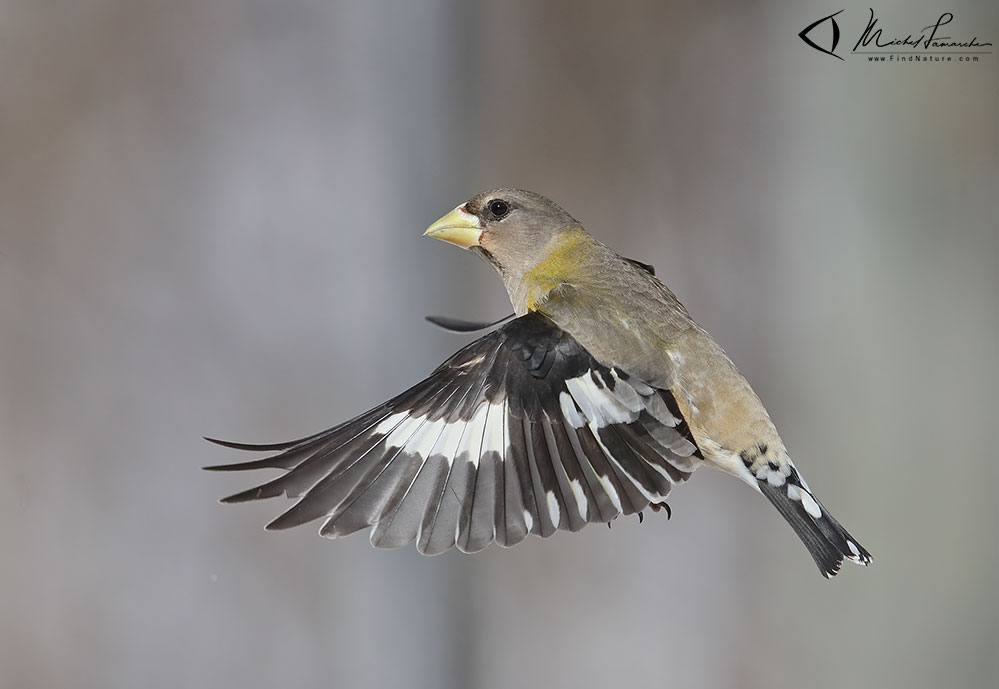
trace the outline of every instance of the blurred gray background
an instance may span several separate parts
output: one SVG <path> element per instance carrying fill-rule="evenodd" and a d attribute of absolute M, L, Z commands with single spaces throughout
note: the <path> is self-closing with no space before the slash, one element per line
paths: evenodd
<path fill-rule="evenodd" d="M 4 687 L 761 687 L 995 687 L 999 681 L 996 404 L 999 311 L 997 54 L 973 64 L 871 65 L 854 56 L 842 62 L 806 47 L 796 33 L 841 6 L 820 2 L 460 2 L 1 0 L 0 15 L 0 684 Z M 875 555 L 875 565 L 823 580 L 792 532 L 766 502 L 735 480 L 705 471 L 673 495 L 671 522 L 661 513 L 471 556 L 373 550 L 363 534 L 330 543 L 309 527 L 273 534 L 262 528 L 285 504 L 218 505 L 215 499 L 249 486 L 258 477 L 204 474 L 198 467 L 238 459 L 200 435 L 269 443 L 315 432 L 373 406 L 416 381 L 469 339 L 433 330 L 421 316 L 498 317 L 510 308 L 497 278 L 473 256 L 419 236 L 431 221 L 478 191 L 502 184 L 527 187 L 551 196 L 618 252 L 650 263 L 736 361 L 767 405 L 798 465 L 826 504 Z M 878 4 L 882 21 L 906 32 L 953 11 L 952 34 L 999 40 L 995 2 L 920 2 Z M 851 1 L 841 17 L 843 53 L 866 22 L 868 4 Z"/>

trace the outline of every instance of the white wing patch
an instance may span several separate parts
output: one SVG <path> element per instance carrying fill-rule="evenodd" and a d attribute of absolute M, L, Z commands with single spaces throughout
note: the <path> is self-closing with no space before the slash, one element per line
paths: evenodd
<path fill-rule="evenodd" d="M 442 436 L 443 440 L 440 450 L 441 453 L 449 465 L 452 464 L 457 453 L 459 445 L 467 431 L 465 423 L 449 423 L 446 428 Z"/>
<path fill-rule="evenodd" d="M 373 435 L 382 435 L 391 431 L 401 422 L 410 416 L 407 412 L 404 411 L 389 415 L 374 428 Z"/>
<path fill-rule="evenodd" d="M 483 402 L 476 409 L 464 432 L 456 457 L 467 453 L 467 461 L 477 468 L 481 451 L 483 436 L 489 407 L 489 403 Z"/>
<path fill-rule="evenodd" d="M 502 404 L 488 404 L 483 406 L 486 410 L 486 420 L 484 423 L 484 430 L 480 454 L 488 452 L 497 452 L 502 456 L 505 449 L 504 429 L 506 416 L 504 406 L 506 405 Z"/>
<path fill-rule="evenodd" d="M 449 424 L 442 418 L 431 422 L 425 423 L 418 433 L 406 443 L 406 451 L 417 454 L 423 459 L 428 458 L 439 440 L 444 430 Z"/>
<path fill-rule="evenodd" d="M 560 509 L 558 501 L 553 491 L 546 491 L 546 501 L 549 514 L 553 525 L 558 526 L 560 522 Z"/>
<path fill-rule="evenodd" d="M 566 385 L 574 400 L 590 423 L 602 427 L 613 424 L 634 422 L 638 417 L 638 412 L 628 408 L 616 394 L 593 382 L 591 375 L 587 373 L 582 376 L 566 380 Z"/>
<path fill-rule="evenodd" d="M 372 436 L 385 435 L 385 447 L 404 448 L 407 453 L 416 454 L 426 460 L 436 449 L 450 462 L 463 452 L 468 452 L 468 460 L 477 466 L 480 455 L 492 451 L 503 454 L 508 444 L 505 403 L 491 404 L 483 402 L 477 407 L 473 416 L 468 422 L 454 421 L 450 422 L 444 418 L 427 421 L 427 415 L 411 416 L 404 411 L 390 415 L 374 428 Z"/>
<path fill-rule="evenodd" d="M 570 394 L 564 391 L 559 394 L 560 406 L 563 414 L 573 428 L 578 429 L 585 425 L 585 420 L 577 409 Z"/>
<path fill-rule="evenodd" d="M 598 475 L 598 480 L 611 501 L 612 504 L 617 512 L 623 512 L 623 505 L 615 487 L 608 476 Z"/>
<path fill-rule="evenodd" d="M 412 416 L 404 420 L 386 437 L 385 442 L 386 447 L 404 447 L 412 438 L 414 434 L 424 422 L 426 416 Z"/>
<path fill-rule="evenodd" d="M 580 514 L 585 521 L 588 516 L 588 504 L 581 482 L 577 479 L 572 479 L 570 482 L 570 486 Z"/>

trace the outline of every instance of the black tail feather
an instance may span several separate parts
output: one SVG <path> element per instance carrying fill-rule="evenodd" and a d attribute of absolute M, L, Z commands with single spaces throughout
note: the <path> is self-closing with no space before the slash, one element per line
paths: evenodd
<path fill-rule="evenodd" d="M 831 515 L 812 495 L 809 491 L 789 481 L 779 486 L 774 486 L 764 480 L 759 483 L 762 492 L 785 518 L 805 545 L 823 575 L 828 578 L 837 574 L 844 558 L 866 566 L 872 561 L 872 557 Z"/>

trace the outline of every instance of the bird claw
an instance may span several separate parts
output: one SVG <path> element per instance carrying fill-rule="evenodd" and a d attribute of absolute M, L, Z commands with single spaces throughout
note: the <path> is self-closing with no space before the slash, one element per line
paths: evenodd
<path fill-rule="evenodd" d="M 667 520 L 670 520 L 672 514 L 670 506 L 664 502 L 662 503 L 658 503 L 650 504 L 651 509 L 656 512 L 658 512 L 663 508 L 666 512 Z"/>

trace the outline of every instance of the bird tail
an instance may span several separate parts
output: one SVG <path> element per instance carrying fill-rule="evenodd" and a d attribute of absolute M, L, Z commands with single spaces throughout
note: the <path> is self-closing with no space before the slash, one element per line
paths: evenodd
<path fill-rule="evenodd" d="M 838 522 L 819 502 L 792 468 L 791 475 L 780 485 L 775 486 L 765 479 L 759 482 L 761 491 L 784 517 L 807 548 L 824 576 L 830 578 L 838 572 L 844 558 L 865 566 L 871 563 L 872 557 Z"/>

